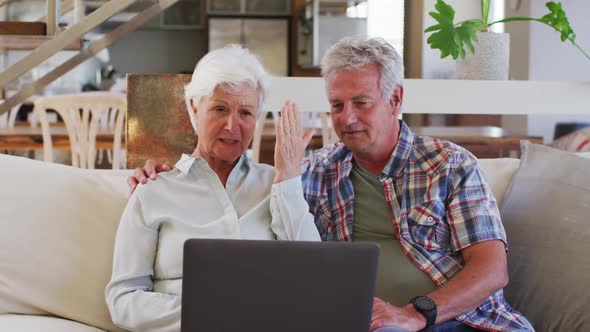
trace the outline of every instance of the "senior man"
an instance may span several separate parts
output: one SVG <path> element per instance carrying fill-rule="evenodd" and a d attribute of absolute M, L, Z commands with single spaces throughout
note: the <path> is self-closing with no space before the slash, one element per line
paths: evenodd
<path fill-rule="evenodd" d="M 509 306 L 501 290 L 508 283 L 505 233 L 495 200 L 474 156 L 464 149 L 451 143 L 413 134 L 404 122 L 399 120 L 404 92 L 402 59 L 394 48 L 382 39 L 368 38 L 345 38 L 330 48 L 322 60 L 322 71 L 330 104 L 333 126 L 341 141 L 317 151 L 302 162 L 302 179 L 304 194 L 323 241 L 371 241 L 379 244 L 381 249 L 371 330 L 385 328 L 412 331 L 527 331 L 534 330 L 525 317 Z M 139 182 L 144 182 L 161 167 L 149 162 L 128 181 L 132 188 Z"/>
<path fill-rule="evenodd" d="M 393 326 L 412 331 L 430 328 L 434 331 L 456 330 L 517 331 L 533 329 L 528 321 L 506 303 L 501 289 L 508 283 L 505 233 L 495 201 L 475 158 L 466 150 L 451 143 L 413 134 L 403 121 L 398 120 L 403 101 L 403 66 L 401 58 L 394 48 L 381 39 L 347 38 L 330 47 L 322 61 L 322 75 L 325 79 L 333 126 L 341 142 L 318 151 L 303 162 L 302 179 L 305 196 L 323 240 L 354 241 L 372 241 L 381 245 L 377 286 L 371 329 L 387 326 Z"/>

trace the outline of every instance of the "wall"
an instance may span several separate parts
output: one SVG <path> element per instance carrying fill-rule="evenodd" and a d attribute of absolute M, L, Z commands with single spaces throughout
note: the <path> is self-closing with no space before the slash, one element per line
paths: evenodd
<path fill-rule="evenodd" d="M 530 50 L 528 71 L 530 80 L 555 80 L 590 81 L 590 60 L 586 58 L 569 42 L 562 43 L 559 38 L 559 34 L 549 27 L 535 23 L 530 25 Z M 562 5 L 568 16 L 571 26 L 577 35 L 576 42 L 584 48 L 586 52 L 590 52 L 590 10 L 590 1 L 564 0 Z M 546 143 L 552 141 L 554 127 L 557 122 L 590 122 L 590 105 L 588 105 L 588 116 L 567 116 L 567 105 L 563 105 L 562 109 L 556 109 L 556 114 L 563 114 L 552 116 L 528 116 L 528 128 L 529 134 L 543 136 Z M 531 16 L 540 17 L 548 11 L 544 6 L 544 2 L 538 1 L 531 1 Z"/>
<path fill-rule="evenodd" d="M 203 30 L 171 30 L 145 29 L 132 32 L 109 47 L 109 51 L 114 68 L 121 73 L 178 73 L 182 71 L 188 71 L 192 72 L 197 62 L 205 53 L 207 48 L 206 37 Z"/>
<path fill-rule="evenodd" d="M 509 79 L 514 80 L 528 80 L 529 76 L 530 33 L 531 24 L 524 22 L 514 22 L 509 24 L 505 24 L 505 32 L 510 33 L 510 68 Z M 502 127 L 517 135 L 528 136 L 528 115 L 506 115 L 502 117 Z M 530 17 L 531 4 L 531 0 L 508 0 L 505 7 L 505 17 Z"/>
<path fill-rule="evenodd" d="M 433 50 L 426 42 L 431 33 L 426 34 L 422 34 L 422 78 L 429 79 L 449 79 L 456 78 L 455 67 L 455 62 L 449 57 L 440 60 L 440 50 Z M 446 2 L 454 8 L 456 12 L 455 18 L 455 22 L 457 22 L 476 17 L 481 17 L 481 7 L 479 1 L 451 0 L 446 0 Z M 434 8 L 436 0 L 423 0 L 424 5 L 423 10 L 423 30 L 432 25 L 437 23 L 429 14 Z"/>
<path fill-rule="evenodd" d="M 143 26 L 114 43 L 108 48 L 114 68 L 121 73 L 177 73 L 189 71 L 192 73 L 197 62 L 207 51 L 207 34 L 204 28 L 199 30 L 191 29 L 186 30 L 178 29 L 160 29 L 160 14 L 147 22 Z M 144 3 L 138 2 L 127 10 L 131 12 L 138 12 L 150 6 L 149 2 Z"/>
<path fill-rule="evenodd" d="M 317 65 L 319 66 L 322 58 L 328 48 L 340 40 L 343 36 L 360 37 L 367 36 L 367 18 L 354 18 L 343 16 L 332 16 L 320 15 L 319 18 L 318 48 Z"/>
<path fill-rule="evenodd" d="M 539 23 L 513 22 L 505 25 L 505 31 L 511 34 L 510 80 L 561 80 L 590 81 L 590 61 L 584 57 L 571 45 L 560 41 L 558 33 Z M 418 31 L 433 24 L 434 20 L 428 14 L 434 7 L 436 0 L 406 0 L 406 21 L 407 33 L 406 66 L 408 77 L 419 78 L 454 78 L 454 63 L 447 59 L 441 61 L 439 52 L 431 49 L 426 43 L 428 36 Z M 531 116 L 511 115 L 502 117 L 502 126 L 515 134 L 526 135 L 541 135 L 548 142 L 552 140 L 554 127 L 557 121 L 581 121 L 590 122 L 590 117 L 561 115 L 552 116 Z M 590 19 L 590 1 L 563 0 L 563 6 L 577 35 L 577 42 L 590 53 Z M 520 0 L 506 0 L 505 8 L 507 16 L 525 16 L 540 17 L 548 12 L 544 5 L 546 1 Z M 457 20 L 465 19 L 467 15 L 479 17 L 479 1 L 472 1 L 448 0 L 457 10 Z M 565 113 L 568 105 L 564 105 L 563 109 L 556 110 L 556 113 Z M 423 38 L 421 43 L 411 42 L 417 38 Z M 442 119 L 440 124 L 445 124 Z"/>
<path fill-rule="evenodd" d="M 457 75 L 455 61 L 450 57 L 443 59 L 440 58 L 440 50 L 431 48 L 426 42 L 431 33 L 422 33 L 422 74 L 421 78 L 428 79 L 455 79 Z M 454 22 L 459 22 L 468 19 L 481 16 L 481 6 L 479 1 L 451 0 L 445 1 L 455 9 L 455 18 Z M 423 0 L 422 23 L 423 21 L 422 31 L 437 23 L 429 14 L 435 8 L 436 0 Z M 447 115 L 439 114 L 429 115 L 426 125 L 442 126 L 446 125 L 449 118 Z M 452 105 L 447 105 L 447 107 L 452 107 Z"/>
<path fill-rule="evenodd" d="M 413 42 L 416 41 L 422 41 L 423 37 L 423 33 L 424 5 L 423 0 L 404 0 L 404 10 L 405 14 L 404 21 L 404 52 L 405 78 L 422 78 L 423 62 L 422 55 L 422 51 L 424 47 L 421 42 Z"/>
<path fill-rule="evenodd" d="M 137 30 L 116 41 L 96 58 L 91 58 L 56 82 L 50 84 L 49 89 L 58 92 L 78 92 L 84 83 L 95 83 L 96 71 L 110 61 L 121 76 L 127 73 L 178 73 L 182 71 L 188 71 L 192 72 L 197 62 L 207 51 L 206 30 L 184 30 L 160 29 L 160 17 L 156 16 Z M 8 11 L 10 20 L 34 21 L 45 14 L 45 0 L 28 0 L 27 1 L 11 3 Z M 26 74 L 19 80 L 13 83 L 14 87 L 29 82 L 70 58 L 75 52 L 61 52 L 46 61 L 38 68 Z M 99 38 L 121 23 L 114 18 L 85 37 L 93 40 Z M 2 69 L 12 64 L 30 52 L 19 52 L 13 51 L 4 56 L 0 56 Z M 125 11 L 129 13 L 138 12 L 152 5 L 146 2 L 133 5 Z M 71 13 L 63 17 L 62 22 L 72 23 L 73 17 Z M 6 6 L 2 6 L 0 13 L 0 17 L 7 15 Z"/>
<path fill-rule="evenodd" d="M 47 86 L 45 90 L 47 94 L 72 93 L 79 92 L 84 84 L 89 83 L 96 84 L 96 71 L 99 70 L 103 61 L 108 60 L 108 55 L 101 51 L 97 56 L 87 60 Z M 30 22 L 35 21 L 46 15 L 46 4 L 44 0 L 28 0 L 19 2 L 15 1 L 9 3 L 1 7 L 0 14 L 0 20 Z M 31 83 L 40 78 L 56 67 L 69 59 L 77 53 L 73 51 L 62 51 L 50 57 L 35 68 L 31 70 L 12 82 L 8 84 L 8 89 L 17 89 L 23 85 Z M 32 51 L 19 51 L 11 50 L 0 55 L 0 68 L 4 69 L 20 60 Z M 71 24 L 73 21 L 73 11 L 68 14 L 63 16 L 60 21 Z M 94 36 L 91 33 L 87 36 Z"/>
<path fill-rule="evenodd" d="M 76 93 L 81 91 L 83 84 L 96 84 L 96 73 L 99 71 L 104 60 L 108 60 L 108 54 L 101 52 L 95 57 L 89 59 L 65 74 L 48 85 L 45 89 L 45 93 L 50 94 Z M 78 53 L 74 51 L 62 51 L 52 56 L 48 59 L 32 70 L 26 73 L 8 85 L 9 89 L 17 89 L 23 85 L 32 83 L 35 80 L 39 79 L 58 66 Z M 30 51 L 11 51 L 7 53 L 5 58 L 7 66 L 12 65 L 30 53 Z"/>
<path fill-rule="evenodd" d="M 188 71 L 192 72 L 198 60 L 205 54 L 207 48 L 206 29 L 197 30 L 193 29 L 184 30 L 180 29 L 161 29 L 160 24 L 160 18 L 162 14 L 154 17 L 135 31 L 118 40 L 108 48 L 113 66 L 120 74 L 129 73 L 178 73 L 182 71 Z M 126 9 L 123 14 L 131 15 L 149 8 L 153 4 L 150 2 L 137 2 Z M 122 22 L 112 22 L 103 25 L 101 31 L 106 33 Z M 203 1 L 201 12 L 205 9 Z M 116 15 L 112 20 L 117 20 Z M 124 17 L 121 21 L 127 21 Z"/>

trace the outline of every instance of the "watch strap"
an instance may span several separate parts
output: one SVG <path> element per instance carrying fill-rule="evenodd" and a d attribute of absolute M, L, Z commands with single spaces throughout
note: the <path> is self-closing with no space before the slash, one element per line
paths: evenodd
<path fill-rule="evenodd" d="M 431 326 L 435 325 L 437 314 L 437 310 L 435 302 L 427 296 L 418 296 L 411 299 L 411 302 L 414 306 L 417 311 L 423 315 L 426 319 L 426 324 L 425 328 L 431 327 Z M 432 308 L 428 309 L 420 305 L 420 301 L 426 301 L 431 303 Z"/>

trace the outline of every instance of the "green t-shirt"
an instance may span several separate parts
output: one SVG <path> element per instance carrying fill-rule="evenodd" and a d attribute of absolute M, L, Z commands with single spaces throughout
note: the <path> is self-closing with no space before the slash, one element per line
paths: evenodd
<path fill-rule="evenodd" d="M 353 166 L 351 177 L 355 195 L 354 210 L 353 241 L 376 242 L 381 248 L 376 284 L 376 296 L 397 306 L 402 306 L 408 304 L 411 298 L 415 296 L 428 294 L 437 288 L 427 275 L 412 264 L 403 252 L 397 236 L 385 197 L 385 193 L 378 175 L 373 174 L 364 169 L 353 160 Z"/>

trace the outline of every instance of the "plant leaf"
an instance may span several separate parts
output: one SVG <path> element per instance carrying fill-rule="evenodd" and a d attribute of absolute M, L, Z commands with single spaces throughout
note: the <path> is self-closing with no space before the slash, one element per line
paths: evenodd
<path fill-rule="evenodd" d="M 438 24 L 431 26 L 424 30 L 425 34 L 426 33 L 434 31 L 441 29 L 441 26 Z"/>
<path fill-rule="evenodd" d="M 549 1 L 551 2 L 546 3 L 546 7 L 549 9 L 550 13 L 547 14 L 540 18 L 540 21 L 552 27 L 561 33 L 560 37 L 562 42 L 568 39 L 575 43 L 575 33 L 571 27 L 568 19 L 565 12 L 562 8 L 561 2 Z"/>
<path fill-rule="evenodd" d="M 481 0 L 482 21 L 487 24 L 489 21 L 488 22 L 490 8 L 490 4 L 491 4 L 490 0 Z"/>
<path fill-rule="evenodd" d="M 471 53 L 475 53 L 472 41 L 476 41 L 477 37 L 476 33 L 486 26 L 481 19 L 476 19 L 464 21 L 456 25 L 453 21 L 455 16 L 455 12 L 453 8 L 442 0 L 438 0 L 435 6 L 435 12 L 429 12 L 430 16 L 436 20 L 437 24 L 427 28 L 424 32 L 432 32 L 427 41 L 431 48 L 441 50 L 441 59 L 450 55 L 455 60 L 460 56 L 464 59 L 466 54 L 465 47 L 467 47 Z"/>

